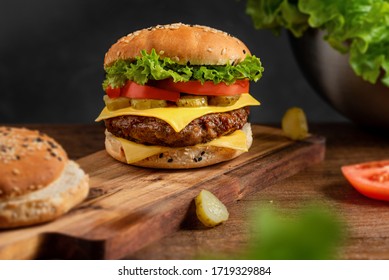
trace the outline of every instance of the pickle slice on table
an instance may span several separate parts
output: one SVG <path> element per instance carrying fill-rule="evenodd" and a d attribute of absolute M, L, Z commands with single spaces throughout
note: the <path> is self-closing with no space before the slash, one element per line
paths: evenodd
<path fill-rule="evenodd" d="M 210 96 L 208 99 L 208 104 L 211 106 L 231 106 L 233 105 L 239 100 L 240 96 L 241 95 L 232 95 L 228 96 Z"/>
<path fill-rule="evenodd" d="M 130 106 L 130 99 L 125 97 L 111 98 L 110 98 L 106 95 L 104 95 L 103 99 L 108 110 L 113 111 L 128 107 Z"/>
<path fill-rule="evenodd" d="M 148 99 L 131 99 L 131 107 L 135 109 L 141 109 L 139 110 L 145 109 L 158 108 L 165 107 L 167 106 L 167 102 L 166 100 Z"/>
<path fill-rule="evenodd" d="M 307 137 L 308 135 L 308 126 L 306 116 L 304 112 L 301 108 L 296 107 L 292 107 L 287 110 L 284 115 L 282 119 L 282 129 L 285 135 L 289 138 L 293 140 L 301 140 Z"/>
<path fill-rule="evenodd" d="M 227 209 L 225 205 L 214 195 L 210 192 L 206 190 L 202 190 L 199 194 L 195 199 L 196 209 L 196 213 L 198 218 L 205 226 L 209 227 L 213 227 L 229 219 L 229 214 Z"/>
<path fill-rule="evenodd" d="M 177 106 L 180 107 L 199 107 L 206 106 L 208 105 L 207 96 L 186 95 L 185 95 L 181 95 L 181 96 L 177 102 L 176 103 Z"/>

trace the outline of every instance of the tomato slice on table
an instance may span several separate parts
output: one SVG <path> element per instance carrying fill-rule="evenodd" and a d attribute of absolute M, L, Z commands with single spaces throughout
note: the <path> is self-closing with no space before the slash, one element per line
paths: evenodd
<path fill-rule="evenodd" d="M 375 161 L 351 165 L 343 166 L 341 169 L 343 174 L 353 187 L 362 194 L 370 198 L 381 200 L 389 201 L 389 160 L 382 160 L 378 161 Z"/>
<path fill-rule="evenodd" d="M 249 80 L 237 80 L 234 84 L 228 85 L 223 82 L 216 84 L 211 81 L 207 81 L 202 84 L 200 81 L 175 82 L 171 79 L 162 80 L 156 81 L 153 85 L 159 88 L 186 93 L 198 95 L 235 95 L 249 92 Z"/>

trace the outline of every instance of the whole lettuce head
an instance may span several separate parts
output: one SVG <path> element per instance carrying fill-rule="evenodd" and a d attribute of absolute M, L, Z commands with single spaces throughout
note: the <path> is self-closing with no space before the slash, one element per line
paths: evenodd
<path fill-rule="evenodd" d="M 255 29 L 270 29 L 277 33 L 283 28 L 292 32 L 295 37 L 301 37 L 308 28 L 316 28 L 326 31 L 324 39 L 334 48 L 343 53 L 349 53 L 349 63 L 356 74 L 365 80 L 375 84 L 379 78 L 389 88 L 389 0 L 350 0 L 344 1 L 336 0 L 247 0 L 246 12 L 251 16 Z"/>

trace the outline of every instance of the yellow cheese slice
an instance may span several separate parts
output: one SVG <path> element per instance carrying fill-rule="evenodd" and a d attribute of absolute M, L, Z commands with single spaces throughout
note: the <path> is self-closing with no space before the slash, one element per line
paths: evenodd
<path fill-rule="evenodd" d="M 116 137 L 112 135 L 116 139 L 121 142 L 123 148 L 127 163 L 133 163 L 139 161 L 156 154 L 162 153 L 173 148 L 158 146 L 149 146 L 141 144 L 136 143 L 122 138 Z M 199 144 L 196 146 L 214 146 L 221 147 L 230 148 L 247 152 L 248 150 L 246 135 L 242 130 L 238 130 L 229 135 L 220 137 L 209 142 L 204 144 Z"/>
<path fill-rule="evenodd" d="M 220 137 L 209 142 L 204 144 L 198 144 L 198 146 L 215 146 L 220 147 L 229 148 L 237 150 L 241 150 L 245 152 L 247 152 L 248 151 L 246 134 L 241 130 L 238 130 L 229 135 Z"/>
<path fill-rule="evenodd" d="M 149 146 L 141 144 L 136 143 L 125 139 L 116 137 L 112 135 L 115 138 L 121 142 L 123 148 L 127 163 L 131 163 L 139 161 L 156 154 L 162 153 L 167 150 L 167 148 L 162 146 Z"/>
<path fill-rule="evenodd" d="M 242 94 L 238 101 L 234 105 L 225 107 L 217 106 L 210 106 L 190 108 L 186 107 L 178 107 L 156 108 L 141 110 L 136 109 L 129 107 L 113 111 L 110 111 L 105 107 L 100 114 L 96 120 L 96 121 L 100 121 L 106 119 L 124 115 L 130 115 L 152 117 L 158 118 L 163 120 L 173 127 L 173 129 L 177 132 L 181 131 L 184 128 L 193 120 L 207 114 L 214 113 L 218 113 L 225 112 L 241 108 L 247 106 L 251 106 L 260 105 L 260 103 L 248 93 L 244 93 L 246 94 Z"/>

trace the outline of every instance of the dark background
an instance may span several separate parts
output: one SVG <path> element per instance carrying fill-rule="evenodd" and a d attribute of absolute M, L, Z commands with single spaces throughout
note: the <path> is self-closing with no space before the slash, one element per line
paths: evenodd
<path fill-rule="evenodd" d="M 263 78 L 257 83 L 251 85 L 251 92 L 263 105 L 252 109 L 251 121 L 257 123 L 278 123 L 286 109 L 292 106 L 302 107 L 306 113 L 309 121 L 316 122 L 346 120 L 328 106 L 312 89 L 306 82 L 297 66 L 290 49 L 286 33 L 276 38 L 270 31 L 254 29 L 251 19 L 245 12 L 246 0 L 195 0 L 169 1 L 113 0 L 109 1 L 75 0 L 14 0 L 0 3 L 0 123 L 92 123 L 104 105 L 102 99 L 103 93 L 101 85 L 104 76 L 103 67 L 103 57 L 108 48 L 122 36 L 139 29 L 160 24 L 179 22 L 207 25 L 223 30 L 241 39 L 256 56 L 260 57 L 265 68 Z"/>

